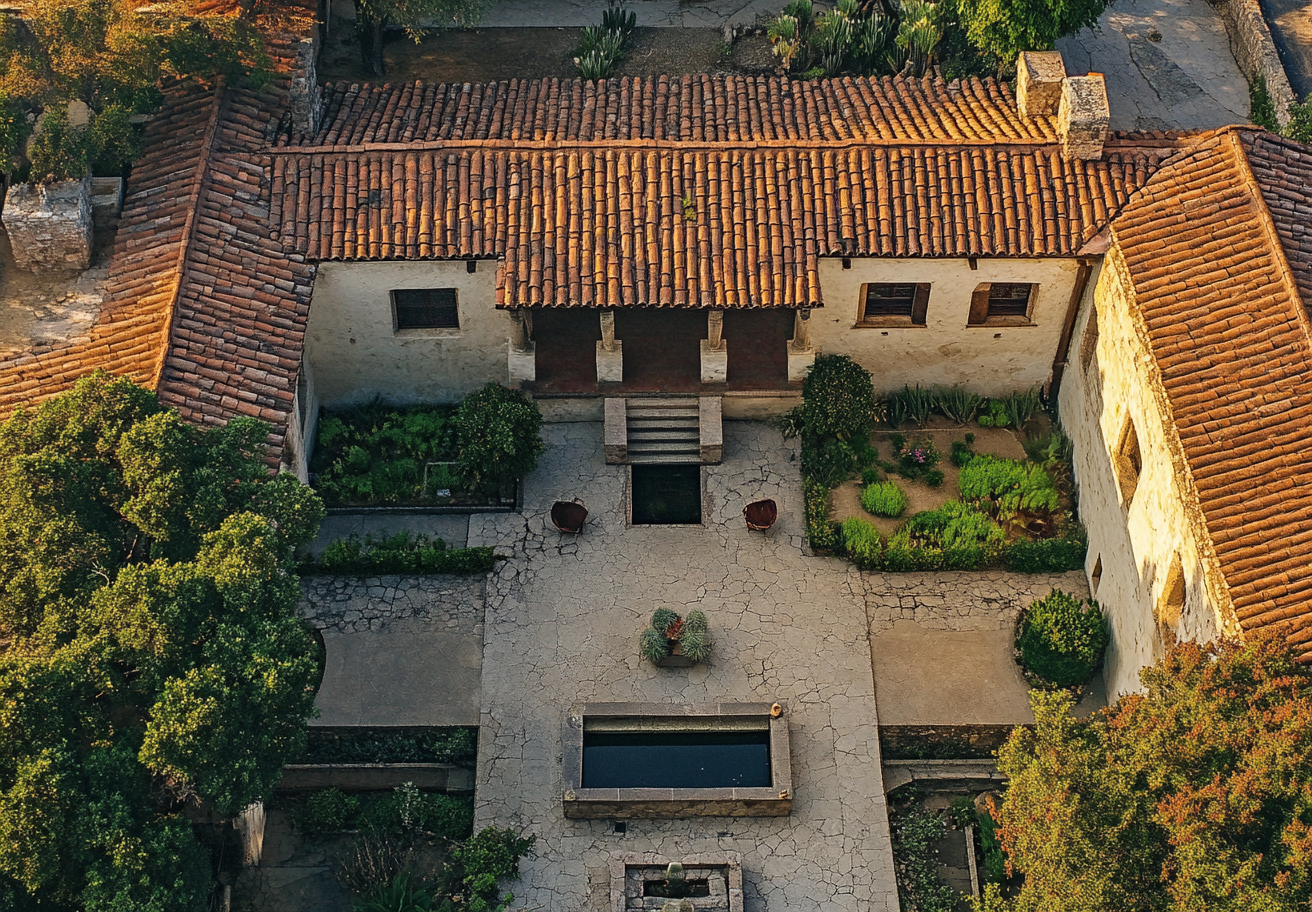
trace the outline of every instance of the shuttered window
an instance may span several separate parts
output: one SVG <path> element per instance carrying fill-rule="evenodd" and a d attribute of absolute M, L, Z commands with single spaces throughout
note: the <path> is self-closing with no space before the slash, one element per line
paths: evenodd
<path fill-rule="evenodd" d="M 973 326 L 995 321 L 1003 321 L 1012 322 L 1028 318 L 1035 285 L 1031 283 L 982 283 L 977 286 L 972 298 L 969 321 Z"/>
<path fill-rule="evenodd" d="M 427 328 L 458 328 L 457 291 L 453 288 L 419 289 L 393 290 L 392 295 L 395 317 L 396 330 Z"/>
<path fill-rule="evenodd" d="M 895 325 L 902 323 L 925 325 L 930 285 L 911 283 L 870 283 L 864 286 L 861 313 L 857 322 L 869 325 Z"/>

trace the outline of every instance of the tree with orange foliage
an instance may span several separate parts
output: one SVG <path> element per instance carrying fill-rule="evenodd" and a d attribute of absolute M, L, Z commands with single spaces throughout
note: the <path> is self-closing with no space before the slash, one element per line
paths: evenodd
<path fill-rule="evenodd" d="M 1162 661 L 1140 673 L 1146 692 L 1130 695 L 1085 722 L 1071 717 L 1071 699 L 1065 692 L 1031 694 L 1036 729 L 1018 729 L 999 752 L 999 768 L 1010 780 L 998 817 L 998 835 L 1011 869 L 1025 875 L 1019 895 L 1003 900 L 994 886 L 976 906 L 977 912 L 1257 912 L 1290 912 L 1312 908 L 1312 670 L 1298 663 L 1281 637 L 1263 633 L 1205 646 L 1187 642 L 1171 648 Z"/>

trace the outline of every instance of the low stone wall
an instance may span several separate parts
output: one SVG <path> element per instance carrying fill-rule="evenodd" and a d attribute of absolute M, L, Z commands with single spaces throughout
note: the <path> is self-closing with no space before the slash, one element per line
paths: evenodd
<path fill-rule="evenodd" d="M 879 730 L 882 762 L 917 760 L 990 760 L 1017 726 L 1011 725 L 934 725 L 926 726 L 904 725 L 881 725 Z"/>
<path fill-rule="evenodd" d="M 1261 11 L 1259 0 L 1209 0 L 1222 19 L 1229 37 L 1232 55 L 1243 74 L 1250 80 L 1259 74 L 1263 76 L 1275 106 L 1278 121 L 1282 127 L 1290 120 L 1290 106 L 1297 101 L 1281 62 L 1268 25 Z"/>
<path fill-rule="evenodd" d="M 331 628 L 346 633 L 383 630 L 390 621 L 413 617 L 425 619 L 434 625 L 434 629 L 467 630 L 482 623 L 486 577 L 438 576 L 423 577 L 390 575 L 375 578 L 355 579 L 337 576 L 303 576 L 301 606 L 303 616 L 319 629 Z"/>
<path fill-rule="evenodd" d="M 889 629 L 899 620 L 911 620 L 925 629 L 950 630 L 1007 629 L 1015 625 L 1019 611 L 1057 588 L 1080 598 L 1089 598 L 1088 582 L 1082 571 L 1053 574 L 1024 574 L 1001 571 L 945 571 L 934 573 L 895 573 L 867 574 L 870 583 L 866 599 L 873 634 Z"/>

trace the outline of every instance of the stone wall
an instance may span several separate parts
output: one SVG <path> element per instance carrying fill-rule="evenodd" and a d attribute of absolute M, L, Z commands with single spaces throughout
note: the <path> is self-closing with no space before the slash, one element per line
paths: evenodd
<path fill-rule="evenodd" d="M 1114 246 L 1106 257 L 1091 298 L 1083 303 L 1058 399 L 1059 414 L 1074 445 L 1074 468 L 1082 519 L 1090 535 L 1086 566 L 1092 591 L 1112 624 L 1112 642 L 1103 666 L 1108 699 L 1140 689 L 1138 671 L 1161 656 L 1168 636 L 1206 641 L 1222 632 L 1239 632 L 1203 521 L 1184 456 L 1122 257 Z M 1127 469 L 1113 460 L 1131 422 L 1138 440 L 1141 468 L 1131 497 L 1120 483 Z M 1162 606 L 1172 579 L 1183 578 L 1184 600 L 1181 611 L 1163 617 Z"/>
<path fill-rule="evenodd" d="M 1298 101 L 1291 87 L 1258 0 L 1209 0 L 1224 24 L 1230 41 L 1232 55 L 1243 74 L 1250 80 L 1259 74 L 1263 76 L 1275 106 L 1277 118 L 1282 127 L 1290 120 L 1290 105 Z"/>
<path fill-rule="evenodd" d="M 64 181 L 45 185 L 23 184 L 10 187 L 4 201 L 3 222 L 11 243 L 18 268 L 40 273 L 85 270 L 90 262 L 93 226 L 90 178 L 83 181 Z"/>
<path fill-rule="evenodd" d="M 486 580 L 484 576 L 389 576 L 356 579 L 340 576 L 308 576 L 301 579 L 301 613 L 318 629 L 330 628 L 345 633 L 383 630 L 391 621 L 414 617 L 427 620 L 438 630 L 461 631 L 482 623 Z"/>
<path fill-rule="evenodd" d="M 912 620 L 920 627 L 937 630 L 1013 629 L 1020 610 L 1057 588 L 1085 599 L 1089 594 L 1084 574 L 1078 571 L 1058 574 L 1022 574 L 999 571 L 947 571 L 935 573 L 866 574 L 873 581 L 865 597 L 872 635 L 890 629 L 900 620 Z"/>

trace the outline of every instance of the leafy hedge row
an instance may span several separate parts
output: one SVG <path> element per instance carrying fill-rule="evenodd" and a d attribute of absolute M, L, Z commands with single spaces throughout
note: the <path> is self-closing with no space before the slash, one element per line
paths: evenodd
<path fill-rule="evenodd" d="M 440 539 L 430 539 L 424 534 L 412 535 L 405 531 L 393 536 L 377 539 L 370 535 L 363 537 L 354 534 L 329 544 L 317 561 L 310 560 L 302 563 L 301 572 L 305 574 L 318 573 L 366 577 L 387 574 L 409 574 L 432 575 L 438 574 L 475 575 L 492 571 L 496 558 L 492 548 L 482 547 L 451 549 Z"/>
<path fill-rule="evenodd" d="M 329 727 L 310 727 L 305 752 L 293 762 L 311 764 L 338 763 L 450 763 L 468 767 L 475 762 L 477 750 L 477 728 L 463 727 L 379 729 L 366 727 L 335 728 Z"/>

